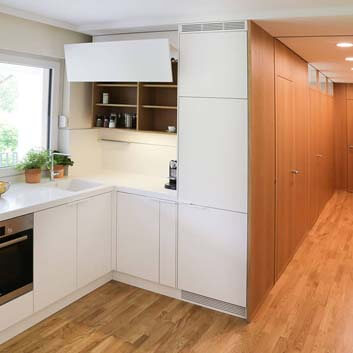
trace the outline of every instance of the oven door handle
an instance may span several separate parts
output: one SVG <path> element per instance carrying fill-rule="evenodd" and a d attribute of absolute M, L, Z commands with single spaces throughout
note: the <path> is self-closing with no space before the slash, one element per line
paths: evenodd
<path fill-rule="evenodd" d="M 21 237 L 20 237 L 16 239 L 11 240 L 4 243 L 1 243 L 0 245 L 0 249 L 12 245 L 28 240 L 28 236 L 23 236 Z"/>

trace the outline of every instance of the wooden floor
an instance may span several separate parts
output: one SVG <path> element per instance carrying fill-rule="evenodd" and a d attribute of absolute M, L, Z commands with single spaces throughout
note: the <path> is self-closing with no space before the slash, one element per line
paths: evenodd
<path fill-rule="evenodd" d="M 297 352 L 336 353 L 353 353 L 353 194 L 337 193 L 330 202 L 312 231 L 305 240 L 294 258 L 269 296 L 253 322 L 249 324 L 239 319 L 126 285 L 114 282 L 109 283 L 27 331 L 1 346 L 0 352 L 13 353 L 22 352 L 117 352 L 121 353 L 142 352 L 175 353 L 179 352 L 222 353 L 274 353 Z"/>

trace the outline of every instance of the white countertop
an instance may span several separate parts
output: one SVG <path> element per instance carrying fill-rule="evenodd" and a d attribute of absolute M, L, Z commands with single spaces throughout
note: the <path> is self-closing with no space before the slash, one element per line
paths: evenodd
<path fill-rule="evenodd" d="M 0 221 L 49 208 L 76 201 L 106 192 L 110 192 L 115 190 L 164 200 L 177 201 L 177 195 L 176 191 L 165 189 L 164 185 L 167 181 L 167 179 L 136 174 L 129 174 L 106 171 L 99 174 L 87 175 L 81 177 L 65 178 L 65 180 L 78 179 L 90 181 L 99 183 L 100 184 L 85 190 L 75 192 L 61 189 L 53 186 L 55 182 L 51 182 L 47 179 L 42 179 L 41 184 L 27 184 L 23 182 L 16 182 L 12 183 L 10 189 L 0 199 Z"/>
<path fill-rule="evenodd" d="M 93 181 L 116 187 L 117 191 L 141 195 L 164 200 L 177 201 L 177 192 L 174 190 L 169 190 L 164 187 L 169 180 L 166 178 L 151 176 L 147 176 L 140 174 L 121 173 L 112 171 L 105 171 L 99 174 L 77 177 L 81 179 Z"/>

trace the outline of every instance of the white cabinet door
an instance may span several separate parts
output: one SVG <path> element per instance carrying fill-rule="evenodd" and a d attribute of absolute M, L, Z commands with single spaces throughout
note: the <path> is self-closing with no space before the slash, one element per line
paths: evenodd
<path fill-rule="evenodd" d="M 62 298 L 74 291 L 77 286 L 76 280 L 77 268 L 76 264 L 77 256 L 77 230 L 76 226 L 77 218 L 77 207 L 74 203 L 61 206 L 35 213 L 34 218 L 34 311 L 40 310 Z"/>
<path fill-rule="evenodd" d="M 179 205 L 178 226 L 178 285 L 180 289 L 241 306 L 246 307 L 247 250 L 247 216 L 239 213 L 187 205 Z"/>
<path fill-rule="evenodd" d="M 177 219 L 177 207 L 175 203 L 160 202 L 160 284 L 172 287 L 176 287 L 176 241 Z"/>
<path fill-rule="evenodd" d="M 223 99 L 191 98 L 184 98 L 179 99 L 179 177 L 178 181 L 179 189 L 179 200 L 182 202 L 247 213 L 248 144 L 247 111 L 247 100 Z"/>
<path fill-rule="evenodd" d="M 117 265 L 118 271 L 122 272 L 151 281 L 159 282 L 159 201 L 148 198 L 119 192 L 117 199 Z"/>
<path fill-rule="evenodd" d="M 207 33 L 180 33 L 179 80 L 179 96 L 200 97 L 247 98 L 247 32 L 211 32 Z"/>
<path fill-rule="evenodd" d="M 88 198 L 78 203 L 78 253 L 78 286 L 81 287 L 86 285 L 111 271 L 111 250 L 112 232 L 111 234 L 112 219 L 111 211 L 112 207 L 111 194 L 107 193 L 94 197 Z"/>

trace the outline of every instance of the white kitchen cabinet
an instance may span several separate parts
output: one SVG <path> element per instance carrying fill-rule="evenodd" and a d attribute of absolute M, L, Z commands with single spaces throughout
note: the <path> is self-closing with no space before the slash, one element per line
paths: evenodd
<path fill-rule="evenodd" d="M 244 307 L 246 306 L 247 251 L 247 216 L 239 213 L 208 208 L 180 204 L 179 208 L 178 221 L 178 287 L 183 290 Z"/>
<path fill-rule="evenodd" d="M 179 74 L 179 96 L 200 97 L 247 98 L 247 31 L 227 32 L 220 32 L 188 33 L 180 33 L 180 38 L 179 59 L 180 63 Z"/>
<path fill-rule="evenodd" d="M 34 311 L 40 310 L 62 298 L 74 291 L 77 285 L 77 230 L 76 226 L 77 216 L 77 209 L 76 204 L 72 203 L 61 206 L 48 209 L 34 214 Z"/>
<path fill-rule="evenodd" d="M 160 284 L 172 287 L 176 287 L 176 247 L 177 213 L 177 208 L 176 203 L 160 202 Z"/>
<path fill-rule="evenodd" d="M 145 197 L 118 192 L 117 203 L 117 265 L 118 271 L 155 282 L 159 282 L 159 201 Z"/>
<path fill-rule="evenodd" d="M 33 313 L 34 308 L 33 307 L 33 292 L 29 292 L 7 303 L 0 306 L 0 332 L 28 317 Z"/>
<path fill-rule="evenodd" d="M 169 82 L 173 81 L 170 57 L 170 46 L 168 38 L 160 38 L 156 39 L 130 40 L 72 44 L 65 45 L 65 59 L 68 81 L 71 82 L 115 82 L 119 81 L 124 82 Z"/>
<path fill-rule="evenodd" d="M 111 254 L 112 232 L 112 216 L 111 212 L 112 206 L 112 201 L 110 192 L 80 201 L 77 206 L 77 235 L 78 243 L 77 247 L 78 281 L 78 286 L 81 287 L 86 285 L 111 271 Z"/>
<path fill-rule="evenodd" d="M 179 198 L 181 202 L 247 213 L 248 146 L 247 105 L 247 100 L 225 99 L 191 98 L 182 97 L 179 100 L 179 159 L 178 163 L 179 175 L 178 181 L 179 193 Z"/>

